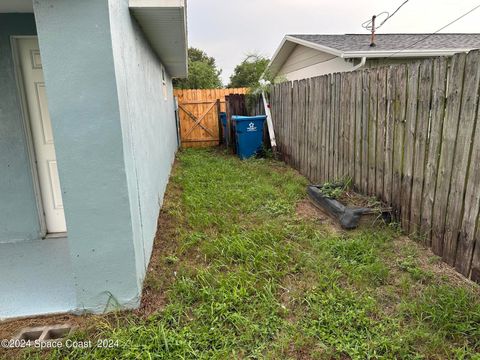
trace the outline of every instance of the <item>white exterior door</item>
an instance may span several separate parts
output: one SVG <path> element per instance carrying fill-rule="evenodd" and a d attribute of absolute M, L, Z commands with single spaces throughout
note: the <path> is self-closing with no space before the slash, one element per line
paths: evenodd
<path fill-rule="evenodd" d="M 56 156 L 51 122 L 49 114 L 43 73 L 38 42 L 37 38 L 22 38 L 18 40 L 19 57 L 22 74 L 26 100 L 34 146 L 39 182 L 46 225 L 47 233 L 62 233 L 66 232 L 66 225 L 63 206 L 61 188 L 58 174 Z"/>

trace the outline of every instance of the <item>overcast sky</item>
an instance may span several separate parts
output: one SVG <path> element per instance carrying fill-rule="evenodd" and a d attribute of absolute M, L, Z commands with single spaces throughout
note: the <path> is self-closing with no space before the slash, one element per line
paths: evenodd
<path fill-rule="evenodd" d="M 271 57 L 285 34 L 304 33 L 322 34 L 367 33 L 360 25 L 373 15 L 385 11 L 392 12 L 405 0 L 242 0 L 188 0 L 188 17 L 189 45 L 202 49 L 215 58 L 219 67 L 223 70 L 222 77 L 224 84 L 228 83 L 229 78 L 234 68 L 248 53 L 255 52 Z M 480 0 L 409 0 L 379 31 L 379 33 L 432 32 L 437 30 L 475 6 L 480 4 Z M 480 8 L 447 28 L 442 32 L 480 32 Z"/>

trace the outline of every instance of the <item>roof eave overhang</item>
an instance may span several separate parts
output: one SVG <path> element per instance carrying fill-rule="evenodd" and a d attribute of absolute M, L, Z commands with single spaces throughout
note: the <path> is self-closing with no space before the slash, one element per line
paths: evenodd
<path fill-rule="evenodd" d="M 360 58 L 364 57 L 369 58 L 394 57 L 400 58 L 409 57 L 423 57 L 446 56 L 451 56 L 456 53 L 467 52 L 473 50 L 472 48 L 461 48 L 457 49 L 445 49 L 423 50 L 397 50 L 377 51 L 375 50 L 371 51 L 367 51 L 343 52 L 341 57 L 346 58 Z"/>
<path fill-rule="evenodd" d="M 170 76 L 177 78 L 183 78 L 187 76 L 188 72 L 188 53 L 187 24 L 187 9 L 186 0 L 129 0 L 129 8 L 131 13 L 137 21 L 142 29 L 145 36 L 156 54 L 165 67 Z"/>
<path fill-rule="evenodd" d="M 280 45 L 276 50 L 267 68 L 262 77 L 264 77 L 268 71 L 272 78 L 276 76 L 284 63 L 297 44 L 301 45 L 327 53 L 346 59 L 351 58 L 379 58 L 390 57 L 394 58 L 417 57 L 451 56 L 457 53 L 468 52 L 474 49 L 472 48 L 442 49 L 416 49 L 380 50 L 358 51 L 342 51 L 291 36 L 287 35 L 283 39 Z"/>

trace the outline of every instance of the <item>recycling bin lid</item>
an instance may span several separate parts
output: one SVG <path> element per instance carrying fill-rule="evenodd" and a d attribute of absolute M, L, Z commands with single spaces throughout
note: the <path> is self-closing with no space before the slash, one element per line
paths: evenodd
<path fill-rule="evenodd" d="M 266 115 L 247 116 L 232 115 L 232 120 L 239 122 L 244 121 L 251 121 L 260 120 L 264 120 L 266 119 Z"/>

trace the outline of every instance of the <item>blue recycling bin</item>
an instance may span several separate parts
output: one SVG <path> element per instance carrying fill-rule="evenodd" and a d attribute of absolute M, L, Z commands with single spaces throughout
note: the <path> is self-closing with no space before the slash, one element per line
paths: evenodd
<path fill-rule="evenodd" d="M 252 116 L 239 116 L 235 115 L 231 117 L 235 127 L 237 151 L 238 156 L 242 159 L 250 158 L 256 154 L 262 148 L 263 140 L 263 133 L 264 123 L 266 119 L 266 115 Z"/>
<path fill-rule="evenodd" d="M 220 118 L 222 126 L 223 142 L 225 145 L 227 142 L 227 116 L 226 112 L 220 112 Z"/>

